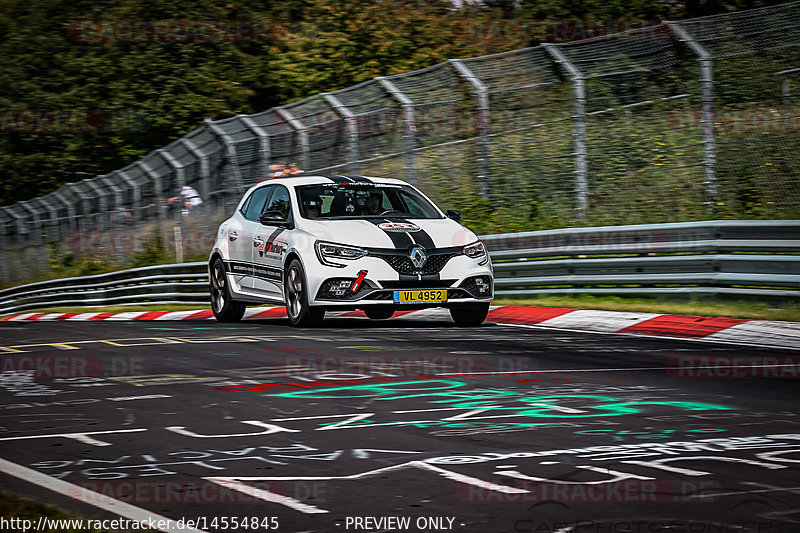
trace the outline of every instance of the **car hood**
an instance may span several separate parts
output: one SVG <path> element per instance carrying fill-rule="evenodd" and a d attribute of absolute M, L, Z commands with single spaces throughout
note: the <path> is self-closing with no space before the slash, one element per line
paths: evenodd
<path fill-rule="evenodd" d="M 445 248 L 463 246 L 477 241 L 476 234 L 451 219 L 388 219 L 348 220 L 304 220 L 301 229 L 309 233 L 318 240 L 369 248 L 385 248 L 406 249 L 416 243 L 427 249 L 433 248 Z M 412 224 L 420 229 L 417 231 L 405 231 L 404 224 Z"/>

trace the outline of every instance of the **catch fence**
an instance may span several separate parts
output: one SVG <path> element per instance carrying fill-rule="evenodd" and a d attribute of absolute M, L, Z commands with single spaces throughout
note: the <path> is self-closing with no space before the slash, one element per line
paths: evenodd
<path fill-rule="evenodd" d="M 305 173 L 352 174 L 402 178 L 418 186 L 443 208 L 461 210 L 466 225 L 480 233 L 524 231 L 567 227 L 728 219 L 800 219 L 800 115 L 797 104 L 800 57 L 800 1 L 776 6 L 657 25 L 569 43 L 550 44 L 488 56 L 449 61 L 414 72 L 375 79 L 258 113 L 206 122 L 182 138 L 115 172 L 63 186 L 47 195 L 0 209 L 0 283 L 7 284 L 40 276 L 71 261 L 97 261 L 144 264 L 163 249 L 179 258 L 198 258 L 210 248 L 216 225 L 229 215 L 244 190 L 268 176 L 272 165 L 296 163 Z M 196 189 L 204 204 L 186 210 L 180 192 L 184 183 Z"/>

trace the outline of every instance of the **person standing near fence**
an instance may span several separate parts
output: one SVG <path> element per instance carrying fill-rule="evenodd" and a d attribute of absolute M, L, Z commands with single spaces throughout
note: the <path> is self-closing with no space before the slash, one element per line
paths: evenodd
<path fill-rule="evenodd" d="M 203 203 L 203 202 L 197 190 L 190 186 L 184 184 L 181 188 L 180 194 L 183 198 L 184 206 L 181 212 L 183 216 L 188 216 L 193 208 L 195 208 Z M 179 197 L 178 196 L 168 199 L 168 203 L 172 204 Z"/>

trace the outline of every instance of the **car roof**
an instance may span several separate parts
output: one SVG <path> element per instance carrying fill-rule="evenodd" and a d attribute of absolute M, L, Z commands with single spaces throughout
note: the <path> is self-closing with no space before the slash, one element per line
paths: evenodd
<path fill-rule="evenodd" d="M 260 183 L 259 185 L 270 184 L 281 184 L 293 186 L 320 184 L 329 184 L 333 182 L 356 183 L 370 183 L 388 184 L 407 185 L 407 182 L 397 179 L 366 176 L 326 175 L 297 175 L 287 177 L 273 178 Z"/>

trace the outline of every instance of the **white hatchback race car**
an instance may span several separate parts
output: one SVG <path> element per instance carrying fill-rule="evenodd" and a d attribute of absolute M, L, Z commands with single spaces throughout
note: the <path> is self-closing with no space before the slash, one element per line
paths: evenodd
<path fill-rule="evenodd" d="M 398 310 L 447 307 L 457 326 L 475 326 L 485 321 L 493 295 L 493 269 L 488 253 L 474 233 L 460 224 L 461 216 L 455 211 L 443 213 L 421 192 L 407 183 L 396 179 L 337 176 L 304 176 L 273 179 L 251 187 L 243 197 L 232 216 L 220 225 L 209 261 L 210 290 L 213 312 L 218 322 L 240 321 L 248 304 L 285 304 L 290 324 L 296 326 L 314 326 L 323 319 L 326 311 L 363 310 L 370 319 L 388 319 Z"/>

